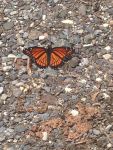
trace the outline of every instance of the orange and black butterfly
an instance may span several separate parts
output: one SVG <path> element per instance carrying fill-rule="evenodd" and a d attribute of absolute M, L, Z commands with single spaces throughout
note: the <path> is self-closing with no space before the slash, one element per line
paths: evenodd
<path fill-rule="evenodd" d="M 73 52 L 72 48 L 66 47 L 56 47 L 52 48 L 51 46 L 46 47 L 48 48 L 40 47 L 32 47 L 25 50 L 23 50 L 23 53 L 27 55 L 32 59 L 33 59 L 37 66 L 42 67 L 40 68 L 45 68 L 49 66 L 49 67 L 53 68 L 57 68 L 58 67 L 62 64 L 63 64 L 64 61 L 70 58 L 71 58 L 72 52 Z"/>

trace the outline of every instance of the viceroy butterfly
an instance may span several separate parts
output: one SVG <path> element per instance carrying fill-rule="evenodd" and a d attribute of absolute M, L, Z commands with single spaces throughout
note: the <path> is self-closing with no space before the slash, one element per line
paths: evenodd
<path fill-rule="evenodd" d="M 56 68 L 63 64 L 64 61 L 70 59 L 72 55 L 73 49 L 69 47 L 56 47 L 52 48 L 52 46 L 48 46 L 47 48 L 41 47 L 33 47 L 23 50 L 23 52 L 24 54 L 29 56 L 36 64 L 38 66 L 41 68 L 51 67 L 52 68 Z"/>

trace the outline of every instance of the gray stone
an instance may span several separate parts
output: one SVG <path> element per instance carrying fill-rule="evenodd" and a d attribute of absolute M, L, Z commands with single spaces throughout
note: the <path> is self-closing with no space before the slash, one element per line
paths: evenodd
<path fill-rule="evenodd" d="M 95 30 L 94 33 L 95 36 L 100 35 L 102 32 L 102 30 Z"/>
<path fill-rule="evenodd" d="M 0 82 L 3 82 L 4 80 L 4 76 L 0 76 Z"/>
<path fill-rule="evenodd" d="M 75 95 L 72 95 L 72 100 L 77 100 L 77 97 L 79 96 Z"/>
<path fill-rule="evenodd" d="M 39 30 L 34 29 L 30 31 L 28 35 L 28 37 L 31 41 L 32 40 L 38 39 L 41 34 L 41 32 L 37 31 Z"/>
<path fill-rule="evenodd" d="M 9 30 L 13 28 L 14 25 L 13 22 L 7 22 L 3 24 L 3 26 L 5 30 Z"/>
<path fill-rule="evenodd" d="M 4 141 L 5 139 L 5 135 L 4 134 L 0 134 L 0 142 Z"/>
<path fill-rule="evenodd" d="M 26 38 L 28 37 L 28 33 L 26 31 L 24 34 L 23 32 L 23 37 Z"/>
<path fill-rule="evenodd" d="M 113 6 L 112 8 L 110 8 L 106 11 L 111 15 L 113 15 Z"/>
<path fill-rule="evenodd" d="M 4 124 L 4 122 L 2 121 L 0 121 L 0 129 Z"/>
<path fill-rule="evenodd" d="M 95 129 L 93 129 L 93 134 L 98 135 L 100 135 L 101 132 L 99 130 Z"/>
<path fill-rule="evenodd" d="M 79 65 L 80 60 L 76 57 L 73 57 L 70 61 L 70 65 L 73 69 L 74 68 Z"/>
<path fill-rule="evenodd" d="M 79 13 L 82 15 L 86 15 L 86 6 L 85 5 L 81 5 L 79 8 Z"/>
<path fill-rule="evenodd" d="M 17 40 L 18 45 L 24 45 L 24 42 L 20 34 L 16 34 Z"/>
<path fill-rule="evenodd" d="M 18 125 L 14 128 L 15 132 L 24 132 L 29 128 L 27 126 L 23 125 Z"/>
<path fill-rule="evenodd" d="M 14 88 L 13 90 L 13 94 L 15 97 L 19 97 L 21 95 L 22 91 L 18 88 Z"/>
<path fill-rule="evenodd" d="M 12 147 L 9 147 L 5 150 L 15 150 L 15 146 L 10 146 Z"/>
<path fill-rule="evenodd" d="M 0 130 L 0 134 L 6 130 L 6 128 L 5 127 L 1 127 Z"/>
<path fill-rule="evenodd" d="M 43 87 L 43 88 L 46 92 L 50 92 L 51 88 L 49 87 Z"/>
<path fill-rule="evenodd" d="M 93 35 L 94 34 L 87 34 L 84 38 L 84 42 L 88 44 L 91 43 L 93 38 L 94 38 Z"/>

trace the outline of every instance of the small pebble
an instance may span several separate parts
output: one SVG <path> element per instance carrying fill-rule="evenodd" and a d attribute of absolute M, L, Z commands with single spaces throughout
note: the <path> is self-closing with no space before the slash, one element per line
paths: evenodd
<path fill-rule="evenodd" d="M 4 66 L 3 69 L 3 71 L 10 71 L 12 67 L 13 66 Z"/>
<path fill-rule="evenodd" d="M 110 98 L 110 96 L 108 94 L 104 93 L 103 94 L 103 98 L 106 99 Z"/>
<path fill-rule="evenodd" d="M 111 142 L 110 144 L 109 142 L 107 145 L 107 148 L 111 148 L 112 146 Z"/>
<path fill-rule="evenodd" d="M 81 101 L 85 102 L 86 100 L 85 96 L 84 98 L 81 98 Z"/>
<path fill-rule="evenodd" d="M 65 88 L 65 92 L 68 93 L 69 93 L 73 90 L 67 86 Z"/>
<path fill-rule="evenodd" d="M 63 20 L 62 23 L 67 24 L 73 24 L 73 20 L 70 20 L 66 19 L 68 20 Z"/>
<path fill-rule="evenodd" d="M 46 141 L 48 137 L 48 133 L 46 132 L 41 133 L 43 134 L 42 140 Z"/>
<path fill-rule="evenodd" d="M 112 125 L 110 123 L 106 128 L 107 132 L 108 131 L 112 128 Z"/>
<path fill-rule="evenodd" d="M 109 60 L 112 56 L 109 54 L 104 54 L 103 57 L 105 60 Z"/>
<path fill-rule="evenodd" d="M 79 9 L 79 13 L 84 16 L 85 14 L 86 16 L 86 11 L 87 9 L 85 5 L 80 5 Z"/>
<path fill-rule="evenodd" d="M 9 58 L 15 58 L 17 57 L 13 54 L 9 54 L 8 57 Z"/>
<path fill-rule="evenodd" d="M 93 129 L 93 134 L 98 135 L 100 135 L 100 131 L 96 129 Z"/>
<path fill-rule="evenodd" d="M 21 132 L 19 133 L 26 131 L 28 128 L 27 127 L 23 125 L 19 125 L 17 124 L 14 129 L 16 132 Z"/>
<path fill-rule="evenodd" d="M 1 98 L 2 100 L 6 100 L 8 96 L 7 94 L 2 94 Z"/>
<path fill-rule="evenodd" d="M 14 26 L 13 22 L 7 22 L 3 24 L 3 26 L 5 30 L 9 30 L 12 29 L 13 25 Z"/>
<path fill-rule="evenodd" d="M 102 25 L 102 26 L 106 28 L 107 27 L 110 25 L 106 23 Z"/>
<path fill-rule="evenodd" d="M 43 21 L 46 20 L 46 15 L 42 15 L 42 19 Z"/>
<path fill-rule="evenodd" d="M 39 35 L 39 40 L 44 40 L 45 38 L 44 34 L 43 36 L 42 34 L 40 37 Z"/>
<path fill-rule="evenodd" d="M 110 46 L 106 46 L 104 49 L 107 51 L 110 51 L 111 49 L 111 47 Z"/>
<path fill-rule="evenodd" d="M 87 81 L 85 79 L 81 79 L 79 82 L 83 84 L 86 84 Z"/>
<path fill-rule="evenodd" d="M 88 58 L 82 58 L 81 63 L 78 65 L 83 66 L 88 65 L 89 61 Z"/>
<path fill-rule="evenodd" d="M 4 76 L 1 75 L 0 78 L 0 82 L 3 82 L 4 80 Z"/>
<path fill-rule="evenodd" d="M 101 82 L 102 80 L 102 79 L 98 77 L 99 78 L 96 78 L 97 83 L 98 82 Z"/>
<path fill-rule="evenodd" d="M 13 88 L 13 94 L 15 97 L 19 97 L 22 93 L 22 91 L 18 88 Z"/>
<path fill-rule="evenodd" d="M 3 87 L 0 87 L 0 94 L 2 94 L 4 90 Z"/>
<path fill-rule="evenodd" d="M 4 136 L 6 135 L 0 134 L 0 142 L 4 141 L 6 137 Z"/>
<path fill-rule="evenodd" d="M 71 110 L 68 112 L 73 115 L 71 116 L 76 116 L 80 113 L 76 110 L 75 109 Z"/>

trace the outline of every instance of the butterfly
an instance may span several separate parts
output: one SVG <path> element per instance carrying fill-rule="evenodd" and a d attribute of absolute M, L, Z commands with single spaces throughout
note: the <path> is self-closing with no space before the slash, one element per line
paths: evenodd
<path fill-rule="evenodd" d="M 73 49 L 69 47 L 56 47 L 52 48 L 52 46 L 48 46 L 47 48 L 41 47 L 33 47 L 23 50 L 23 52 L 24 54 L 29 56 L 36 64 L 38 66 L 41 68 L 51 67 L 52 68 L 56 68 L 60 66 L 62 64 L 63 64 L 64 61 L 69 59 L 69 57 L 70 59 L 73 51 Z"/>

